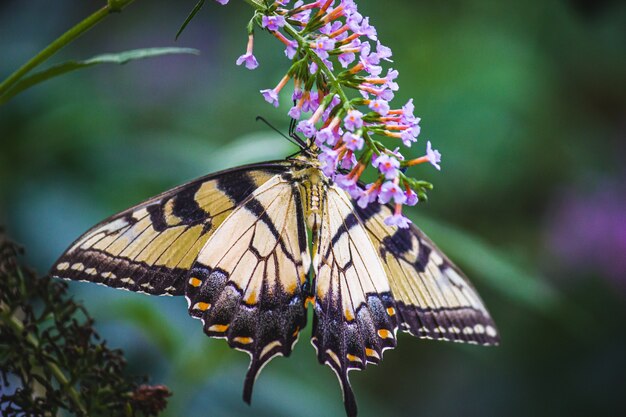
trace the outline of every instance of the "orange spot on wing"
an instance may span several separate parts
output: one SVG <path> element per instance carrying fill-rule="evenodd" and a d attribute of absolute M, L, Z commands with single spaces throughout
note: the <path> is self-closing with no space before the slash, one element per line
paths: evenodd
<path fill-rule="evenodd" d="M 361 362 L 362 364 L 362 361 L 358 356 L 350 354 L 347 354 L 347 359 L 352 362 Z"/>
<path fill-rule="evenodd" d="M 366 355 L 370 357 L 373 357 L 378 359 L 380 358 L 377 352 L 374 350 L 370 348 L 366 348 L 365 351 Z"/>
<path fill-rule="evenodd" d="M 254 340 L 250 337 L 236 337 L 233 339 L 233 343 L 234 342 L 242 344 L 251 344 L 253 341 Z"/>
<path fill-rule="evenodd" d="M 252 292 L 246 300 L 245 299 L 246 304 L 251 305 L 255 304 L 257 302 L 256 293 L 254 292 Z"/>
<path fill-rule="evenodd" d="M 394 316 L 396 313 L 394 308 L 392 307 L 390 307 L 386 309 L 388 315 L 390 316 Z"/>
<path fill-rule="evenodd" d="M 380 338 L 385 339 L 389 338 L 393 338 L 393 333 L 388 330 L 384 329 L 380 329 L 377 333 L 378 334 Z"/>
<path fill-rule="evenodd" d="M 209 303 L 201 302 L 199 302 L 195 304 L 193 308 L 199 310 L 204 311 L 208 310 L 211 306 Z"/>
<path fill-rule="evenodd" d="M 285 289 L 286 293 L 291 295 L 295 293 L 297 286 L 295 282 L 292 282 L 288 284 Z"/>
<path fill-rule="evenodd" d="M 195 277 L 193 277 L 189 279 L 189 284 L 194 287 L 199 287 L 202 283 L 203 282 L 199 279 Z"/>
<path fill-rule="evenodd" d="M 229 327 L 229 325 L 216 324 L 209 327 L 208 331 L 211 331 L 221 333 L 226 332 Z"/>

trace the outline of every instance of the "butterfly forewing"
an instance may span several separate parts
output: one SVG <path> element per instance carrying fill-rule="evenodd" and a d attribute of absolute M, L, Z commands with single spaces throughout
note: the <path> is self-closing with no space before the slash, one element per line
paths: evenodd
<path fill-rule="evenodd" d="M 111 217 L 92 228 L 71 245 L 52 268 L 51 275 L 62 278 L 95 282 L 115 287 L 155 294 L 181 295 L 184 291 L 185 277 L 199 252 L 220 223 L 231 213 L 233 209 L 254 191 L 277 173 L 285 171 L 290 166 L 285 162 L 275 162 L 241 167 L 207 176 L 170 190 L 147 201 Z"/>
<path fill-rule="evenodd" d="M 301 329 L 306 325 L 305 295 L 303 289 L 310 266 L 310 258 L 300 196 L 296 185 L 277 174 L 257 190 L 246 200 L 223 222 L 200 252 L 188 278 L 186 294 L 191 315 L 202 320 L 205 333 L 210 336 L 226 338 L 231 346 L 250 353 L 251 361 L 244 389 L 244 399 L 249 402 L 254 381 L 261 368 L 276 355 L 289 355 Z"/>

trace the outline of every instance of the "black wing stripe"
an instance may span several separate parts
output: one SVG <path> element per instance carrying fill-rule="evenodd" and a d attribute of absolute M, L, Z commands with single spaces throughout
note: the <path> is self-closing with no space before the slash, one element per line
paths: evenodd
<path fill-rule="evenodd" d="M 396 272 L 390 279 L 395 285 L 391 290 L 407 295 L 411 302 L 407 303 L 401 299 L 396 299 L 401 327 L 418 337 L 485 344 L 498 344 L 498 338 L 493 321 L 489 316 L 472 286 L 462 274 L 436 247 L 436 246 L 413 225 L 408 229 L 391 229 L 384 225 L 383 218 L 392 212 L 392 208 L 374 203 L 363 209 L 355 205 L 355 210 L 372 238 L 379 243 L 381 259 L 386 266 L 388 273 Z M 422 309 L 429 306 L 442 308 Z M 389 229 L 388 236 L 382 233 Z M 441 261 L 434 262 L 440 257 Z"/>
<path fill-rule="evenodd" d="M 435 314 L 431 315 L 431 320 L 426 321 L 425 326 L 420 326 L 424 337 L 429 338 L 446 340 L 446 336 L 441 331 L 441 329 L 448 329 L 452 327 L 450 318 L 447 313 L 446 309 L 441 309 L 439 314 Z M 409 277 L 404 269 L 401 270 L 404 274 L 404 279 L 399 280 L 400 284 L 411 293 L 414 295 L 415 299 L 425 299 L 428 305 L 446 305 L 442 297 L 437 294 L 433 294 L 427 286 L 424 286 L 424 292 L 420 291 L 421 297 L 418 296 L 419 287 L 416 285 L 404 285 L 412 282 L 413 278 Z M 384 223 L 378 218 L 374 218 L 371 220 L 377 222 L 381 227 Z M 420 261 L 422 258 L 422 254 L 427 252 L 421 249 L 425 246 L 420 245 Z M 399 265 L 400 261 L 394 258 Z M 420 272 L 426 271 L 423 267 Z M 382 262 L 387 262 L 384 258 Z"/>
<path fill-rule="evenodd" d="M 212 223 L 217 215 L 222 222 L 236 204 L 271 177 L 289 170 L 294 164 L 290 161 L 277 161 L 260 164 L 254 164 L 220 172 L 203 177 L 160 194 L 136 206 L 108 218 L 92 228 L 73 243 L 65 254 L 54 264 L 50 274 L 62 278 L 95 282 L 118 288 L 161 294 L 179 295 L 183 292 L 184 278 L 196 251 L 200 251 L 204 242 L 217 227 Z M 229 196 L 219 189 L 217 182 L 227 185 Z"/>
<path fill-rule="evenodd" d="M 216 231 L 203 248 L 191 270 L 186 287 L 190 315 L 202 320 L 205 333 L 212 337 L 226 338 L 230 346 L 250 354 L 251 360 L 244 384 L 244 400 L 250 402 L 255 380 L 263 366 L 276 355 L 289 355 L 301 329 L 306 325 L 302 280 L 309 261 L 305 265 L 300 256 L 308 250 L 307 245 L 294 250 L 293 245 L 308 241 L 302 234 L 305 230 L 296 223 L 298 219 L 297 211 L 302 209 L 291 185 L 275 176 L 240 204 Z M 254 199 L 257 210 L 250 210 L 250 203 Z M 273 224 L 275 234 L 267 224 Z"/>

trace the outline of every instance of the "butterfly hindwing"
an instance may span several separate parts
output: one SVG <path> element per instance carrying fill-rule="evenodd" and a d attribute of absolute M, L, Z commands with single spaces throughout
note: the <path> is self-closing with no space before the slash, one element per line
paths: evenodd
<path fill-rule="evenodd" d="M 250 403 L 253 384 L 258 373 L 265 364 L 276 355 L 289 355 L 301 329 L 306 325 L 305 294 L 307 274 L 310 267 L 307 238 L 300 197 L 296 185 L 277 174 L 257 190 L 237 208 L 219 227 L 201 251 L 188 276 L 186 292 L 190 315 L 202 320 L 205 333 L 210 336 L 226 338 L 230 346 L 250 353 L 251 361 L 244 388 L 244 399 Z"/>
<path fill-rule="evenodd" d="M 373 202 L 363 209 L 354 204 L 355 212 L 376 246 L 386 272 L 395 301 L 401 329 L 421 338 L 436 339 L 487 345 L 497 344 L 499 340 L 496 328 L 479 295 L 465 276 L 437 247 L 430 239 L 413 224 L 405 229 L 385 225 L 384 219 L 394 213 L 391 207 Z"/>
<path fill-rule="evenodd" d="M 349 196 L 342 190 L 333 185 L 328 188 L 322 215 L 318 247 L 314 263 L 315 277 L 315 309 L 312 342 L 316 349 L 319 361 L 329 365 L 337 375 L 342 386 L 345 406 L 349 416 L 356 416 L 356 404 L 348 378 L 348 372 L 353 369 L 364 369 L 368 362 L 378 364 L 384 350 L 396 346 L 395 334 L 397 327 L 394 304 L 386 274 L 380 260 L 367 232 L 356 216 Z"/>
<path fill-rule="evenodd" d="M 95 226 L 73 243 L 52 268 L 51 275 L 62 278 L 95 282 L 114 287 L 160 295 L 181 295 L 184 291 L 185 278 L 198 253 L 215 230 L 234 209 L 257 188 L 278 173 L 285 171 L 289 165 L 284 162 L 271 162 L 232 169 L 207 176 L 175 188 L 111 217 Z"/>

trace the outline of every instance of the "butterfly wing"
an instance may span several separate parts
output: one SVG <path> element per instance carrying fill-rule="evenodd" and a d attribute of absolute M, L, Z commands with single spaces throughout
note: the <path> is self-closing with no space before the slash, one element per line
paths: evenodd
<path fill-rule="evenodd" d="M 310 266 L 307 238 L 300 194 L 295 184 L 277 175 L 268 181 L 243 202 L 218 228 L 201 251 L 188 276 L 186 291 L 190 315 L 202 320 L 205 333 L 212 337 L 226 338 L 230 346 L 246 352 L 252 357 L 244 388 L 244 401 L 250 402 L 254 382 L 262 367 L 276 355 L 289 355 L 301 329 L 306 325 L 306 311 L 304 306 L 306 295 L 306 279 Z"/>
<path fill-rule="evenodd" d="M 342 386 L 347 416 L 356 416 L 356 405 L 348 378 L 348 372 L 353 369 L 364 369 L 367 363 L 378 363 L 384 350 L 396 346 L 395 334 L 398 327 L 419 337 L 490 345 L 498 343 L 498 335 L 492 320 L 475 290 L 459 269 L 415 226 L 405 229 L 384 225 L 384 219 L 393 213 L 389 206 L 373 203 L 363 210 L 342 190 L 333 185 L 328 188 L 319 235 L 318 248 L 314 262 L 316 299 L 312 343 L 316 348 L 319 361 L 328 364 L 336 373 Z"/>
<path fill-rule="evenodd" d="M 466 277 L 421 230 L 411 223 L 409 228 L 402 229 L 384 224 L 384 219 L 392 214 L 393 210 L 390 206 L 371 203 L 364 209 L 354 205 L 360 223 L 364 225 L 372 241 L 377 248 L 384 267 L 395 302 L 400 328 L 420 338 L 447 340 L 485 345 L 498 345 L 499 338 L 495 325 L 477 292 Z"/>
<path fill-rule="evenodd" d="M 256 189 L 278 173 L 286 171 L 290 165 L 285 162 L 279 161 L 245 166 L 209 175 L 168 191 L 109 218 L 95 226 L 74 242 L 53 266 L 50 273 L 54 277 L 100 283 L 113 287 L 161 295 L 183 295 L 186 276 L 202 247 L 224 219 Z"/>
<path fill-rule="evenodd" d="M 353 369 L 364 369 L 368 362 L 378 364 L 384 350 L 396 346 L 395 334 L 397 327 L 393 298 L 383 265 L 367 232 L 354 212 L 354 208 L 349 196 L 335 185 L 328 187 L 324 204 L 314 265 L 315 275 L 315 309 L 312 342 L 317 351 L 319 361 L 330 366 L 337 375 L 342 387 L 346 411 L 349 417 L 356 416 L 356 404 L 348 378 L 348 372 Z"/>

